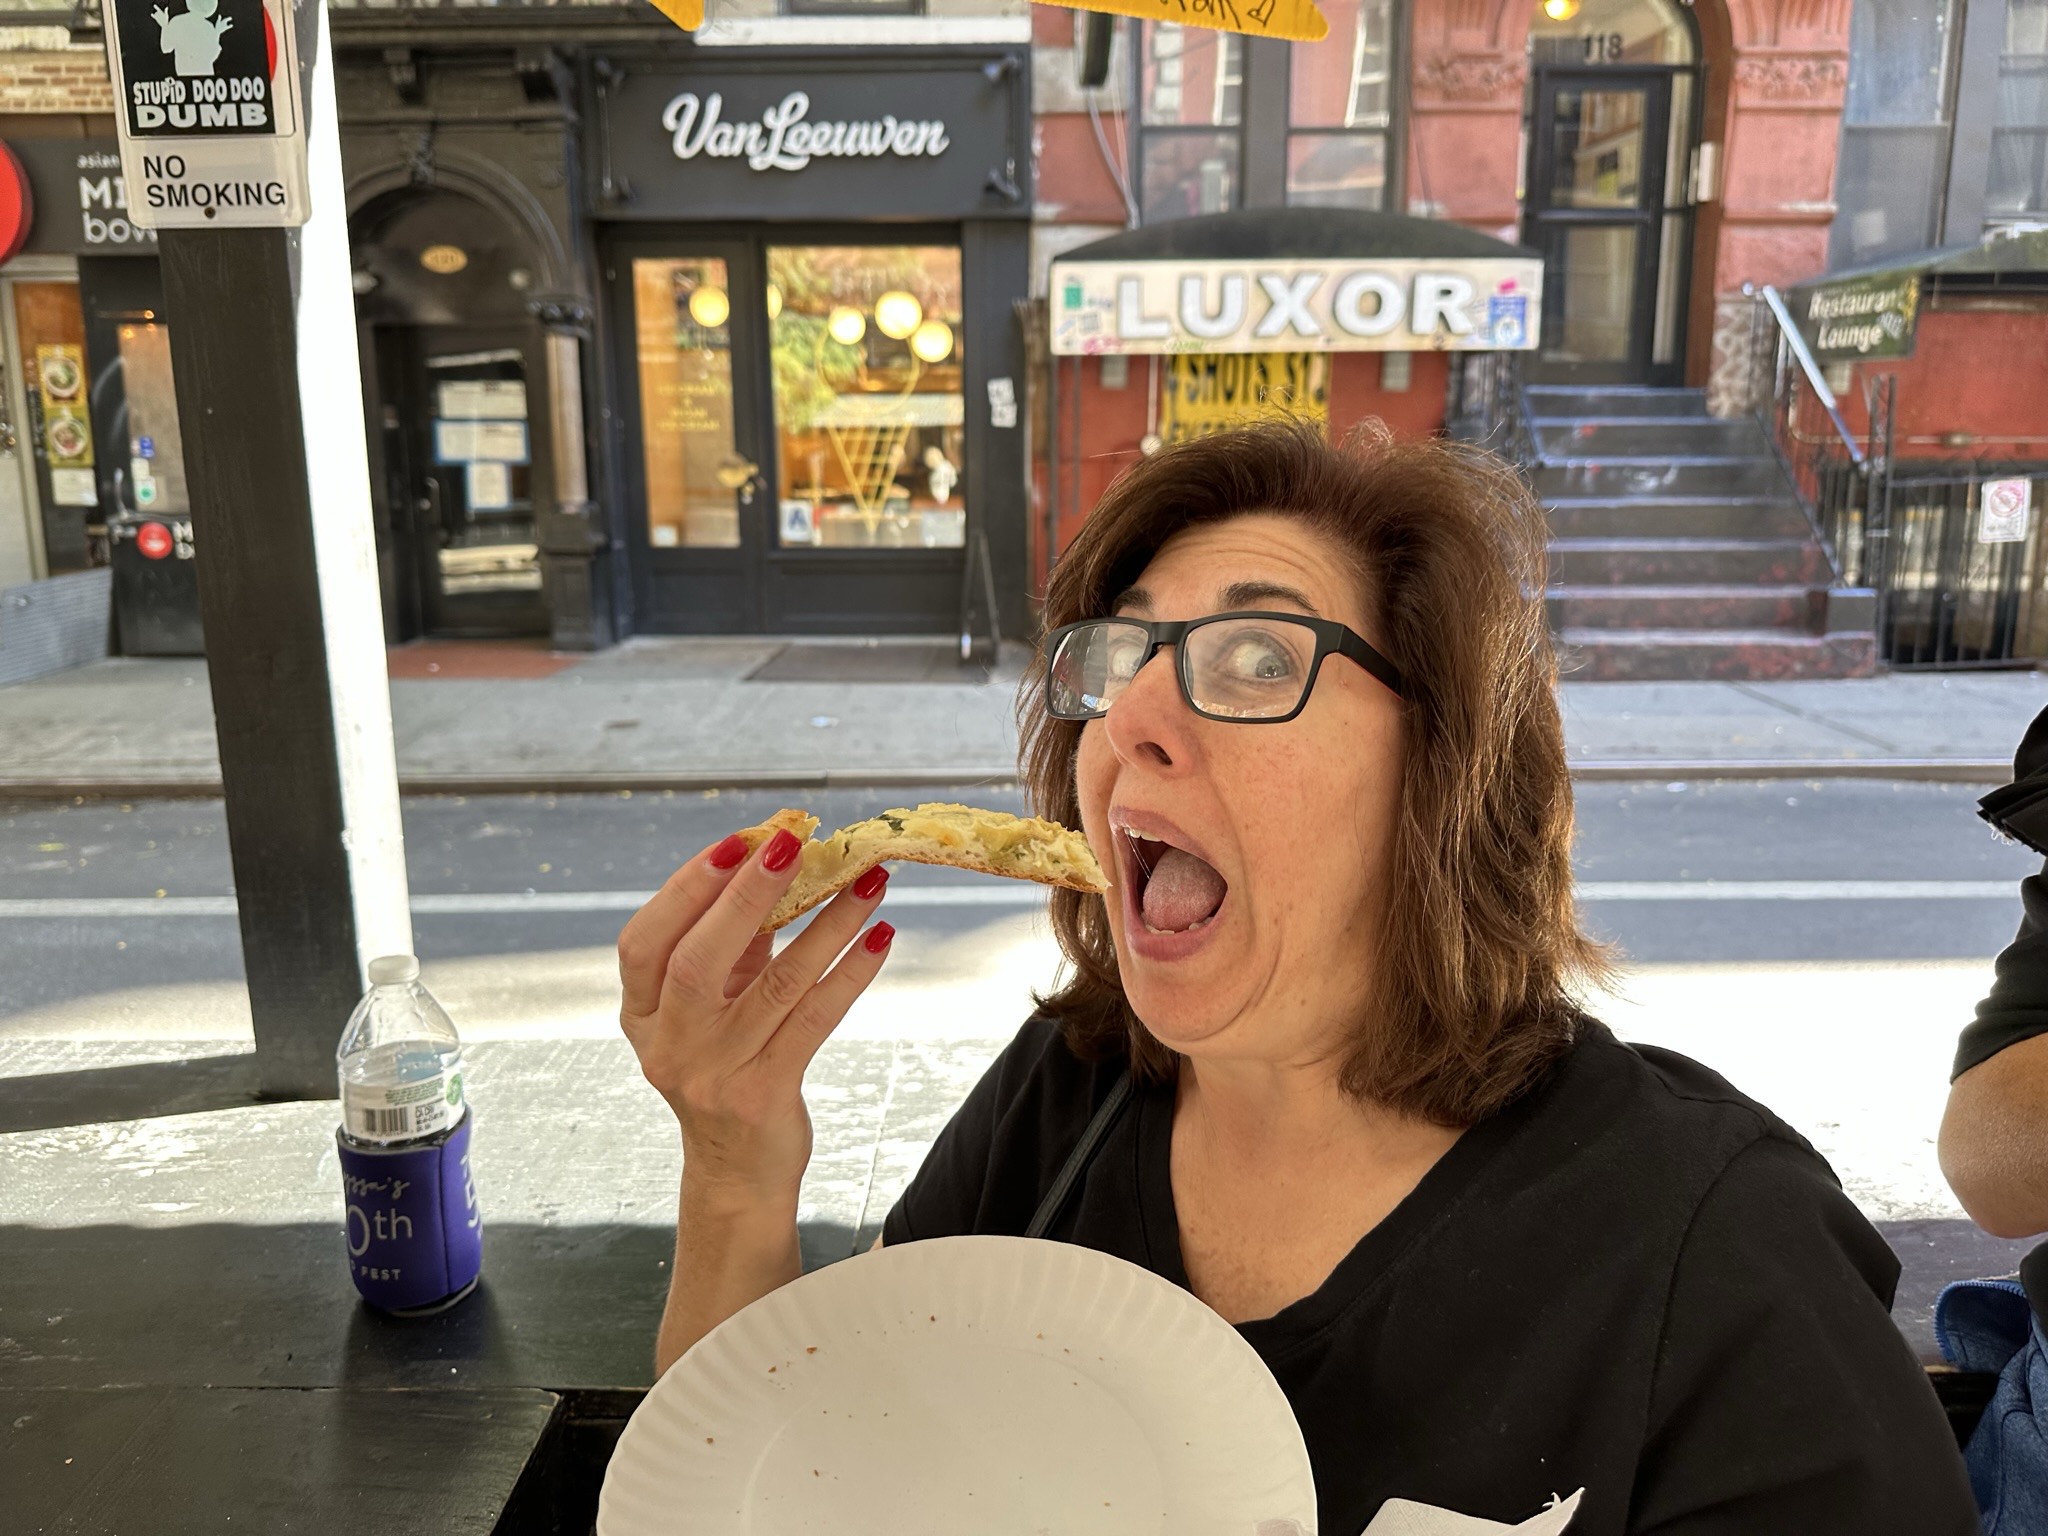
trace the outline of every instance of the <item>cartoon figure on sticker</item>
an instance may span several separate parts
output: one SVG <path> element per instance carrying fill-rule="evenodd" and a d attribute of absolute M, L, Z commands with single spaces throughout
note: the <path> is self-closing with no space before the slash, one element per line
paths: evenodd
<path fill-rule="evenodd" d="M 173 19 L 162 5 L 152 9 L 152 16 L 159 26 L 161 52 L 174 54 L 174 69 L 179 76 L 210 76 L 222 49 L 221 36 L 232 27 L 232 18 L 213 19 L 220 0 L 186 0 L 187 10 Z"/>

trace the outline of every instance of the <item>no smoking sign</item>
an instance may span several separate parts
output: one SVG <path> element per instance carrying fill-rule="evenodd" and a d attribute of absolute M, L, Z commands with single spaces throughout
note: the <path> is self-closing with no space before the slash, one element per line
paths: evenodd
<path fill-rule="evenodd" d="M 131 218 L 143 227 L 275 227 L 303 224 L 309 213 L 302 107 L 290 9 L 284 0 L 107 0 L 108 52 Z"/>

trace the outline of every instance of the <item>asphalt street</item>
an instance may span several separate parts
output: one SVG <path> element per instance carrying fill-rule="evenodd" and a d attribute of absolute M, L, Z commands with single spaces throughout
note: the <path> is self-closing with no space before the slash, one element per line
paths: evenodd
<path fill-rule="evenodd" d="M 1998 842 L 1974 814 L 1974 786 L 1847 781 L 1594 783 L 1581 786 L 1579 865 L 1588 924 L 1618 945 L 1627 965 L 1617 994 L 1592 1003 L 1624 1036 L 1666 1043 L 1703 1059 L 1791 1120 L 1822 1147 L 1872 1217 L 1897 1221 L 1959 1216 L 1934 1164 L 1933 1141 L 1952 1045 L 2017 918 L 2015 882 L 2037 865 L 2025 850 Z M 97 1042 L 95 1063 L 244 1048 L 250 1036 L 221 807 L 205 800 L 0 806 L 0 1061 L 21 1072 L 56 1069 L 41 1047 Z M 405 806 L 417 939 L 427 978 L 472 1041 L 616 1040 L 616 932 L 635 904 L 689 853 L 773 811 L 788 797 L 772 792 L 408 799 Z M 992 1051 L 1017 1024 L 1058 964 L 1032 887 L 915 866 L 898 866 L 883 911 L 901 932 L 885 974 L 840 1031 L 846 1043 L 908 1041 Z M 914 798 L 950 798 L 949 792 L 836 791 L 799 797 L 830 827 Z M 1013 792 L 974 792 L 994 808 L 1021 809 Z"/>

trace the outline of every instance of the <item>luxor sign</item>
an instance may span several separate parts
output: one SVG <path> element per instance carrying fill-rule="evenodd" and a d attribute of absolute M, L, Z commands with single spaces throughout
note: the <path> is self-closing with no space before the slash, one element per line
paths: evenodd
<path fill-rule="evenodd" d="M 1532 350 L 1538 343 L 1543 263 L 1535 258 L 1358 261 L 1062 261 L 1052 266 L 1051 349 L 1059 355 L 1439 350 Z"/>

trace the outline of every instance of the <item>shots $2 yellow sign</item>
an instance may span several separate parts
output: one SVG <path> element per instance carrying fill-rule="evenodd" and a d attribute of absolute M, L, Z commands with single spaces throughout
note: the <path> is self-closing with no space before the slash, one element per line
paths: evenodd
<path fill-rule="evenodd" d="M 1170 444 L 1279 417 L 1305 420 L 1328 431 L 1330 358 L 1322 354 L 1290 353 L 1246 353 L 1169 356 L 1162 387 L 1161 439 Z"/>

